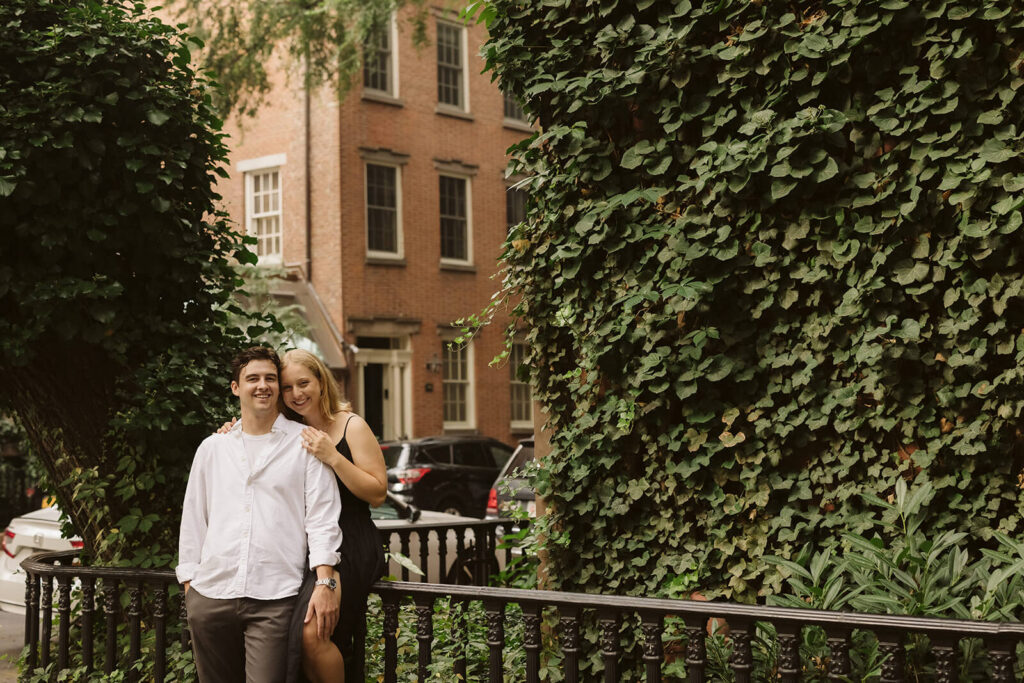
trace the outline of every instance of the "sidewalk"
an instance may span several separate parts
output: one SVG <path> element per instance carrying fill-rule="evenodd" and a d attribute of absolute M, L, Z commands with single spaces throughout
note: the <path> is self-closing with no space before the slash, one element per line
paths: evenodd
<path fill-rule="evenodd" d="M 16 662 L 24 642 L 24 616 L 0 611 L 0 655 L 5 658 L 0 663 L 0 683 L 11 683 L 17 681 L 17 673 Z"/>

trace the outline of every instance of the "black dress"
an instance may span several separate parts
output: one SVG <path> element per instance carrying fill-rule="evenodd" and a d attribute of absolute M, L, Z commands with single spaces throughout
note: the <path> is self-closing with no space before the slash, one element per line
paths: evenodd
<path fill-rule="evenodd" d="M 341 559 L 336 568 L 340 575 L 340 588 L 342 595 L 339 620 L 331 638 L 344 656 L 347 682 L 356 680 L 349 675 L 355 662 L 352 650 L 353 635 L 358 625 L 364 621 L 369 587 L 384 575 L 386 566 L 383 545 L 377 530 L 371 519 L 369 505 L 350 492 L 336 475 L 342 506 L 339 522 L 343 536 L 340 551 Z M 303 622 L 316 578 L 316 573 L 308 570 L 296 601 L 289 637 L 289 656 L 288 683 L 306 682 L 301 666 Z M 346 440 L 348 422 L 346 422 L 342 438 L 336 446 L 337 451 L 351 462 L 353 458 Z"/>

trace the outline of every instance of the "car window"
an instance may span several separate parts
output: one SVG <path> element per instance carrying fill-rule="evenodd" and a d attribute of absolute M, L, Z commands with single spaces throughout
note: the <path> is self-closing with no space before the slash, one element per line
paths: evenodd
<path fill-rule="evenodd" d="M 485 447 L 489 457 L 490 462 L 488 464 L 489 467 L 495 467 L 500 468 L 504 467 L 512 453 L 511 449 L 492 444 Z"/>
<path fill-rule="evenodd" d="M 408 446 L 401 444 L 382 444 L 381 448 L 387 468 L 393 468 L 398 467 L 403 458 L 402 457 L 403 453 L 407 450 Z"/>
<path fill-rule="evenodd" d="M 491 463 L 487 459 L 485 453 L 481 451 L 479 444 L 473 443 L 457 443 L 453 445 L 453 464 L 474 467 L 492 467 Z"/>
<path fill-rule="evenodd" d="M 526 463 L 532 460 L 534 456 L 534 447 L 522 445 L 517 448 L 507 469 L 508 473 L 515 474 L 522 470 Z"/>
<path fill-rule="evenodd" d="M 447 444 L 437 444 L 433 445 L 420 446 L 417 462 L 423 462 L 437 464 L 451 464 L 450 446 Z"/>

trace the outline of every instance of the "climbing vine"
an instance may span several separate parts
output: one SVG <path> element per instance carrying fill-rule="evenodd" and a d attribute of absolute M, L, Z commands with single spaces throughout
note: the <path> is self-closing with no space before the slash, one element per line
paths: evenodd
<path fill-rule="evenodd" d="M 550 576 L 557 589 L 662 595 L 676 576 L 695 568 L 704 594 L 752 601 L 781 588 L 780 569 L 761 560 L 767 554 L 783 557 L 867 526 L 862 493 L 888 499 L 899 476 L 933 486 L 932 528 L 969 530 L 980 543 L 995 531 L 1022 533 L 1020 424 L 1024 395 L 1023 99 L 1024 4 L 1010 0 L 982 4 L 967 0 L 787 2 L 754 1 L 495 0 L 470 7 L 490 23 L 485 55 L 495 78 L 525 103 L 540 131 L 515 149 L 511 172 L 530 177 L 529 214 L 505 242 L 505 294 L 528 337 L 535 394 L 546 409 L 554 449 L 541 474 L 538 491 L 551 505 Z"/>

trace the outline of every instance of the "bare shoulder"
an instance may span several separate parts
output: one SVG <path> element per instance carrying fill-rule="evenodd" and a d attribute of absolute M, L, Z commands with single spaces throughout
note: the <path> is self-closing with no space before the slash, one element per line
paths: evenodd
<path fill-rule="evenodd" d="M 346 438 L 350 444 L 357 445 L 369 445 L 371 442 L 376 445 L 376 438 L 371 428 L 368 424 L 362 417 L 355 413 L 346 411 L 342 411 L 339 415 L 339 421 L 343 424 L 347 423 Z"/>

